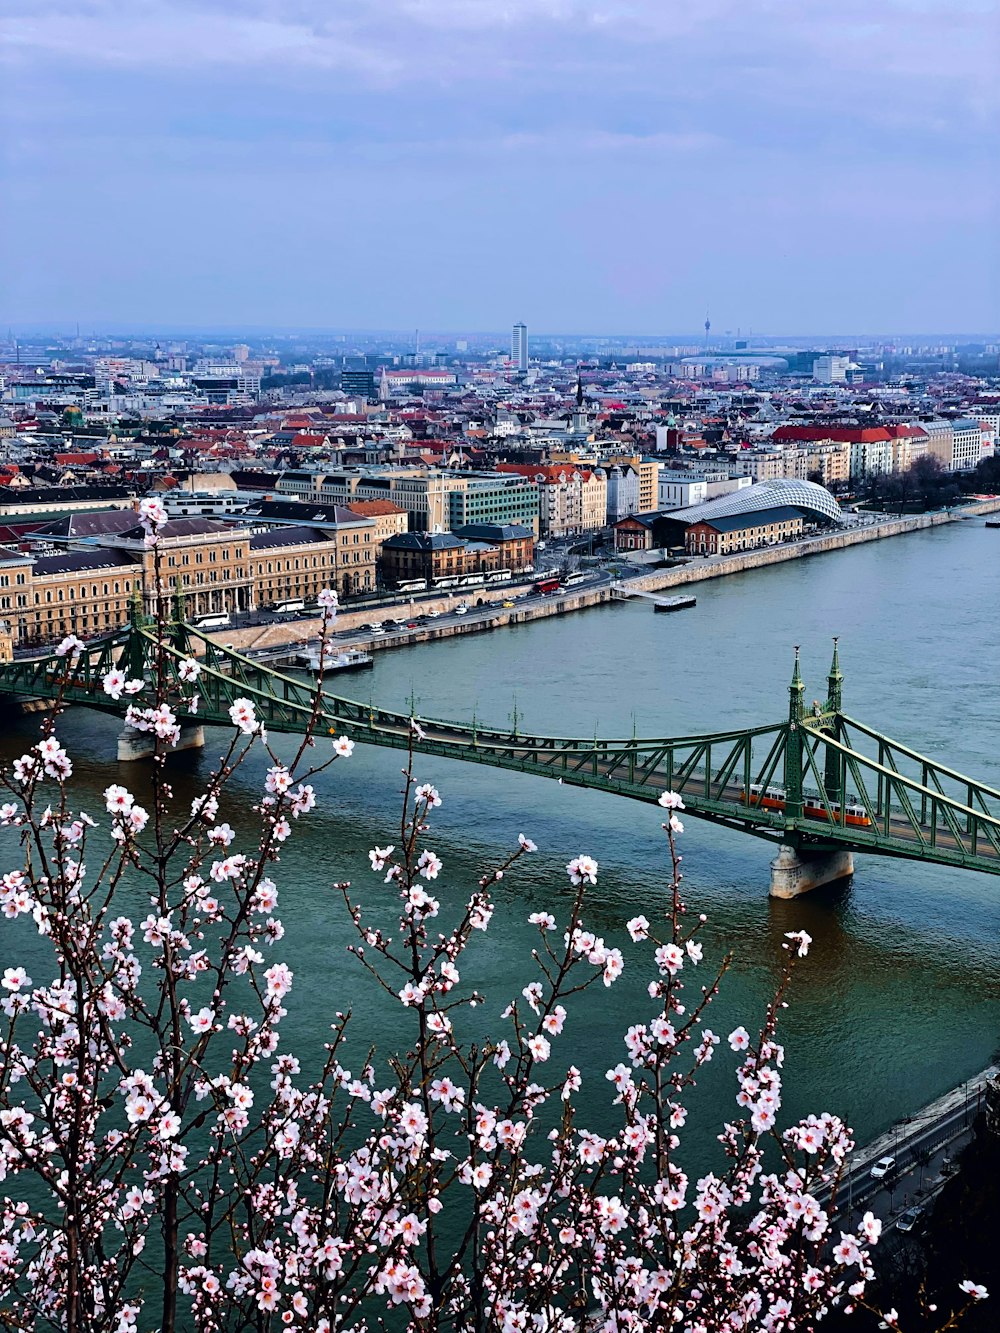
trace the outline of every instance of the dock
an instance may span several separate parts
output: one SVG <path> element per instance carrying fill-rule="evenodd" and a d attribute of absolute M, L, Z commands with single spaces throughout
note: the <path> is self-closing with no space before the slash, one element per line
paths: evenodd
<path fill-rule="evenodd" d="M 654 612 L 674 612 L 693 607 L 697 604 L 697 597 L 690 595 L 682 595 L 669 598 L 660 597 L 651 592 L 617 584 L 612 589 L 612 595 L 615 600 L 627 601 L 637 597 L 652 601 Z"/>

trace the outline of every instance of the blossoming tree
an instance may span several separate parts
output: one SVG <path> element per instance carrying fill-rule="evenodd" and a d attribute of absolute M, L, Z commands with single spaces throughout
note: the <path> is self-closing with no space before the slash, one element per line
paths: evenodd
<path fill-rule="evenodd" d="M 686 997 L 687 979 L 704 967 L 700 917 L 686 911 L 679 867 L 682 801 L 669 792 L 661 798 L 672 871 L 660 912 L 628 922 L 630 938 L 648 951 L 648 1012 L 632 1015 L 612 1069 L 582 1070 L 560 1058 L 560 1041 L 582 990 L 613 987 L 625 966 L 621 951 L 587 927 L 588 894 L 599 878 L 597 861 L 579 854 L 566 867 L 574 894 L 565 920 L 535 912 L 537 976 L 516 997 L 481 997 L 474 989 L 477 941 L 491 926 L 493 886 L 536 848 L 526 836 L 478 882 L 455 919 L 445 920 L 434 887 L 444 867 L 426 840 L 439 793 L 407 767 L 398 842 L 371 850 L 371 868 L 398 906 L 398 932 L 376 926 L 348 883 L 336 885 L 357 931 L 352 956 L 399 1008 L 399 1023 L 359 1069 L 345 1068 L 349 1016 L 334 1013 L 321 1049 L 289 1050 L 280 1031 L 295 978 L 282 958 L 276 867 L 288 838 L 309 836 L 319 771 L 351 757 L 351 739 L 308 733 L 289 762 L 277 757 L 249 699 L 235 701 L 226 752 L 191 806 L 179 807 L 166 758 L 198 701 L 199 663 L 184 661 L 177 687 L 111 670 L 103 683 L 110 698 L 129 698 L 127 721 L 154 741 L 147 805 L 122 783 L 110 783 L 97 813 L 76 809 L 71 758 L 58 738 L 58 707 L 35 744 L 4 773 L 0 822 L 19 842 L 18 861 L 0 879 L 0 906 L 11 930 L 30 922 L 46 952 L 46 975 L 32 977 L 16 959 L 3 970 L 0 1052 L 0 1325 L 12 1330 L 286 1330 L 305 1333 L 397 1327 L 424 1330 L 789 1330 L 810 1328 L 827 1310 L 863 1304 L 880 1223 L 869 1213 L 856 1233 L 835 1226 L 836 1185 L 852 1144 L 848 1127 L 828 1113 L 780 1129 L 783 1055 L 777 1025 L 792 974 L 811 941 L 793 931 L 779 990 L 757 1030 L 739 1025 L 722 1043 L 706 1021 L 726 961 Z M 718 1170 L 690 1180 L 681 1147 L 689 1089 L 717 1051 L 734 1061 L 734 1111 L 720 1137 Z M 240 848 L 225 815 L 228 782 L 260 753 L 264 758 L 255 843 Z M 585 1077 L 607 1080 L 609 1122 L 601 1130 L 578 1123 L 577 1098 Z M 491 1036 L 466 1039 L 467 1011 L 489 999 Z M 144 502 L 142 516 L 151 546 L 165 517 L 156 502 Z M 71 636 L 58 649 L 69 662 L 84 646 Z M 324 593 L 320 607 L 332 624 L 337 598 Z M 987 1295 L 970 1282 L 964 1293 L 970 1303 Z"/>

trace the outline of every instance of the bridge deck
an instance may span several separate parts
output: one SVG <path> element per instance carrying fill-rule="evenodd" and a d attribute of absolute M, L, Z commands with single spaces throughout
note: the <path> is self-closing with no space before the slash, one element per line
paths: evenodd
<path fill-rule="evenodd" d="M 970 780 L 830 708 L 801 720 L 687 737 L 607 739 L 530 735 L 440 719 L 418 719 L 419 733 L 408 715 L 363 704 L 322 691 L 315 720 L 320 730 L 345 732 L 358 742 L 405 749 L 533 774 L 654 803 L 666 789 L 682 794 L 688 813 L 773 841 L 848 847 L 861 852 L 923 860 L 1000 875 L 1000 791 Z M 88 648 L 74 661 L 52 655 L 0 665 L 0 693 L 75 703 L 122 715 L 130 700 L 113 701 L 102 691 L 102 676 L 118 662 L 132 676 L 160 682 L 183 716 L 183 700 L 198 691 L 197 723 L 230 725 L 229 708 L 239 695 L 251 699 L 261 720 L 273 731 L 301 733 L 314 723 L 315 686 L 265 667 L 221 647 L 198 630 L 174 625 L 171 641 L 161 642 L 152 628 L 138 627 Z M 796 808 L 791 795 L 784 809 L 765 808 L 753 794 L 768 790 L 803 791 L 802 778 L 812 786 L 811 816 Z M 182 659 L 198 650 L 203 667 L 196 685 L 184 683 L 177 672 Z"/>

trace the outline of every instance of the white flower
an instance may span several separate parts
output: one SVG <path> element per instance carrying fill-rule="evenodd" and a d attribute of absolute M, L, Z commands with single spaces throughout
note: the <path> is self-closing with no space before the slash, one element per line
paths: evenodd
<path fill-rule="evenodd" d="M 232 722 L 243 734 L 251 735 L 258 730 L 259 724 L 256 718 L 254 703 L 250 700 L 242 697 L 235 700 L 229 711 Z"/>
<path fill-rule="evenodd" d="M 664 808 L 672 810 L 683 810 L 685 807 L 682 798 L 678 794 L 671 791 L 664 791 L 658 799 L 658 805 Z"/>
<path fill-rule="evenodd" d="M 131 810 L 134 804 L 134 798 L 126 788 L 118 784 L 111 784 L 104 792 L 106 807 L 109 813 L 127 815 Z"/>
<path fill-rule="evenodd" d="M 114 700 L 120 699 L 124 690 L 126 681 L 126 674 L 116 668 L 103 675 L 102 686 L 105 693 Z"/>
<path fill-rule="evenodd" d="M 731 1049 L 736 1052 L 745 1050 L 749 1047 L 750 1041 L 749 1034 L 744 1026 L 739 1026 L 730 1034 L 728 1039 Z"/>
<path fill-rule="evenodd" d="M 812 942 L 812 937 L 804 931 L 785 932 L 785 938 L 798 942 L 797 956 L 804 957 L 807 955 L 809 947 Z"/>
<path fill-rule="evenodd" d="M 442 861 L 433 851 L 425 850 L 420 854 L 417 864 L 418 872 L 428 880 L 437 878 L 442 866 Z"/>
<path fill-rule="evenodd" d="M 392 844 L 384 848 L 376 847 L 368 852 L 372 870 L 377 871 L 381 871 L 384 867 L 389 857 L 395 849 Z"/>
<path fill-rule="evenodd" d="M 55 649 L 55 654 L 60 657 L 63 657 L 71 655 L 75 656 L 84 650 L 85 645 L 74 633 L 64 637 Z"/>
<path fill-rule="evenodd" d="M 353 741 L 344 736 L 340 736 L 333 741 L 333 750 L 339 757 L 348 758 L 352 755 L 355 744 Z"/>
<path fill-rule="evenodd" d="M 211 1009 L 207 1007 L 203 1007 L 199 1011 L 188 1016 L 187 1020 L 194 1032 L 200 1034 L 210 1031 L 213 1025 L 214 1017 Z"/>
<path fill-rule="evenodd" d="M 566 867 L 571 883 L 575 885 L 579 885 L 588 882 L 595 885 L 597 881 L 598 863 L 592 858 L 584 854 L 575 858 Z"/>
<path fill-rule="evenodd" d="M 7 990 L 16 991 L 24 987 L 30 987 L 32 983 L 30 978 L 23 967 L 5 968 L 0 984 Z"/>
<path fill-rule="evenodd" d="M 167 521 L 166 511 L 161 501 L 156 497 L 147 497 L 140 502 L 139 509 L 139 518 L 148 535 L 154 535 L 157 529 Z"/>
<path fill-rule="evenodd" d="M 971 1296 L 978 1301 L 987 1299 L 989 1294 L 987 1288 L 981 1284 L 977 1284 L 969 1279 L 965 1279 L 959 1285 L 961 1291 Z"/>
<path fill-rule="evenodd" d="M 524 852 L 529 853 L 537 851 L 537 845 L 522 833 L 518 835 L 518 841 L 521 848 Z"/>
<path fill-rule="evenodd" d="M 335 621 L 338 610 L 338 597 L 335 590 L 327 588 L 320 591 L 317 597 L 317 603 L 324 623 L 330 625 Z"/>
<path fill-rule="evenodd" d="M 180 662 L 178 669 L 178 674 L 181 680 L 187 682 L 194 682 L 199 676 L 202 669 L 200 664 L 194 658 L 186 658 Z"/>
<path fill-rule="evenodd" d="M 426 801 L 430 808 L 438 807 L 442 804 L 440 796 L 436 788 L 429 784 L 422 784 L 415 789 L 415 796 L 417 800 Z"/>
<path fill-rule="evenodd" d="M 649 920 L 643 915 L 638 915 L 627 922 L 627 929 L 633 942 L 638 942 L 648 938 L 649 926 Z"/>

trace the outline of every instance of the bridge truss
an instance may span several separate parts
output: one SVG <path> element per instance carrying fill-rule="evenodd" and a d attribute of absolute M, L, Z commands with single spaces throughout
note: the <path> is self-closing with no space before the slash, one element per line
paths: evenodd
<path fill-rule="evenodd" d="M 171 702 L 199 695 L 193 725 L 230 725 L 229 709 L 237 697 L 249 698 L 269 731 L 301 733 L 311 726 L 369 744 L 404 749 L 557 779 L 562 782 L 655 803 L 667 789 L 682 794 L 687 813 L 781 844 L 820 850 L 841 847 L 865 853 L 915 859 L 1000 875 L 1000 793 L 883 735 L 842 712 L 842 676 L 835 644 L 826 703 L 805 710 L 797 649 L 787 717 L 770 725 L 683 737 L 607 739 L 530 734 L 463 722 L 421 718 L 336 696 L 310 682 L 285 675 L 218 644 L 192 626 L 176 621 L 163 634 L 137 616 L 131 628 L 88 647 L 74 661 L 52 654 L 0 664 L 0 694 L 27 699 L 57 699 L 123 716 L 130 699 L 113 700 L 103 691 L 103 678 L 114 666 L 159 688 Z M 203 668 L 193 685 L 180 679 L 180 662 L 196 655 Z"/>

